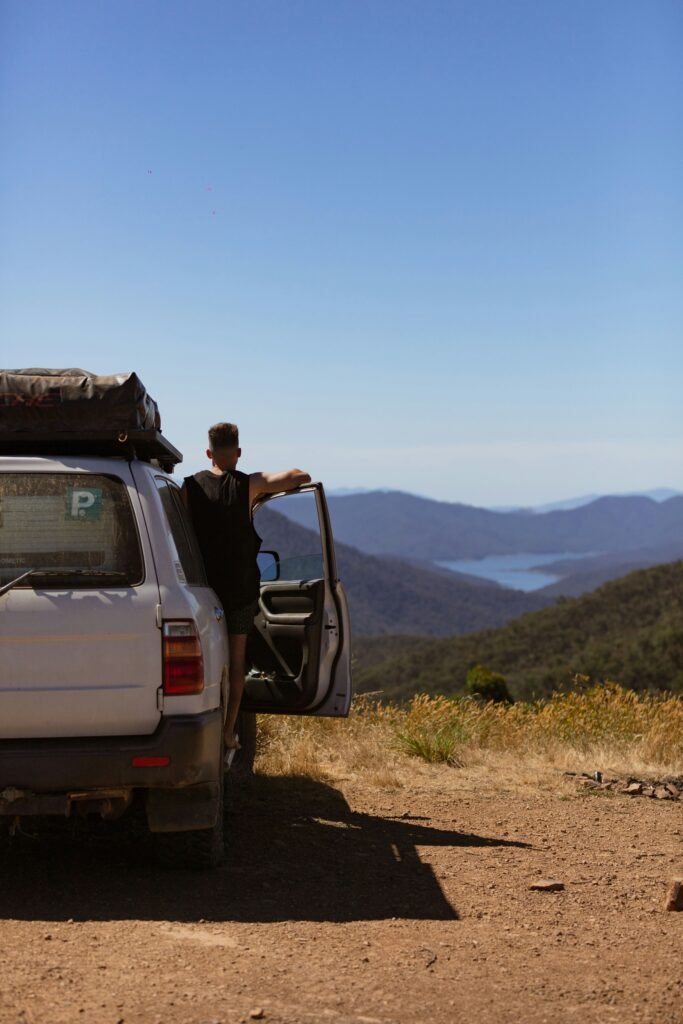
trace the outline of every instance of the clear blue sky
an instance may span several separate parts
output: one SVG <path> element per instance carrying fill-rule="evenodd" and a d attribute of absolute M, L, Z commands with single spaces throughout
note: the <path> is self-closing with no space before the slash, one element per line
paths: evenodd
<path fill-rule="evenodd" d="M 537 503 L 584 493 L 683 485 L 683 6 L 679 0 L 239 0 L 108 0 L 4 0 L 0 6 L 2 61 L 0 73 L 0 363 L 5 366 L 81 366 L 101 373 L 136 369 L 161 405 L 165 432 L 185 452 L 188 471 L 201 467 L 205 426 L 221 418 L 241 425 L 245 470 L 303 466 L 332 487 L 377 485 L 478 504 Z"/>

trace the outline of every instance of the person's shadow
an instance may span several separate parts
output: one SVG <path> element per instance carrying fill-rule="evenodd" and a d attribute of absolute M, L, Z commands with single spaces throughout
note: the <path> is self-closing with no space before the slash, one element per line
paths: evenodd
<path fill-rule="evenodd" d="M 527 846 L 518 842 L 426 827 L 419 818 L 385 818 L 352 812 L 342 794 L 329 784 L 296 777 L 255 777 L 239 814 L 226 816 L 228 836 L 225 865 L 213 871 L 169 871 L 156 866 L 148 842 L 140 841 L 120 823 L 75 829 L 37 826 L 35 835 L 0 839 L 0 867 L 5 883 L 0 892 L 0 917 L 27 920 L 116 920 L 237 921 L 250 922 L 296 920 L 341 922 L 395 918 L 444 920 L 457 918 L 457 911 L 446 898 L 430 866 L 421 862 L 416 847 L 434 845 L 450 847 Z M 30 818 L 24 828 L 31 830 Z"/>

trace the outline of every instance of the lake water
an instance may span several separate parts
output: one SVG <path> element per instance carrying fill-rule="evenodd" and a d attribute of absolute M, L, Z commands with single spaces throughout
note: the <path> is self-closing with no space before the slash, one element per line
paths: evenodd
<path fill-rule="evenodd" d="M 590 553 L 577 554 L 557 553 L 543 554 L 525 553 L 523 554 L 493 555 L 474 560 L 436 561 L 438 565 L 447 569 L 494 581 L 503 586 L 526 592 L 537 590 L 562 578 L 561 575 L 540 571 L 536 568 L 563 559 L 579 559 L 590 557 Z"/>

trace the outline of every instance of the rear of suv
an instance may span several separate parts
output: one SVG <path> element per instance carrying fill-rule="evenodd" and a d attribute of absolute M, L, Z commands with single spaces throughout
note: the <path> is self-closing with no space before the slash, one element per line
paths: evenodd
<path fill-rule="evenodd" d="M 223 854 L 223 728 L 228 686 L 228 651 L 223 609 L 207 582 L 198 547 L 181 498 L 169 461 L 153 457 L 158 450 L 175 451 L 157 435 L 156 445 L 102 444 L 91 446 L 42 441 L 0 444 L 0 473 L 0 816 L 13 823 L 28 815 L 123 815 L 137 794 L 163 861 L 208 867 L 219 863 Z M 344 716 L 351 700 L 349 610 L 338 578 L 323 486 L 312 483 L 297 494 L 273 495 L 255 517 L 266 544 L 260 602 L 249 653 L 250 665 L 242 712 Z M 281 501 L 311 501 L 318 511 L 319 532 L 301 529 L 275 509 Z"/>

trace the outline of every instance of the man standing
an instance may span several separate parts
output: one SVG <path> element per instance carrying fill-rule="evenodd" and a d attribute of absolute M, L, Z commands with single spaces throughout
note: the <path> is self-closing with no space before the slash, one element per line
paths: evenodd
<path fill-rule="evenodd" d="M 310 474 L 296 468 L 278 473 L 244 473 L 235 469 L 241 454 L 237 425 L 229 423 L 219 423 L 209 428 L 207 456 L 211 461 L 211 468 L 184 479 L 184 496 L 198 540 L 209 583 L 223 604 L 229 643 L 229 695 L 224 732 L 228 757 L 239 747 L 235 727 L 245 683 L 245 661 L 247 640 L 258 606 L 260 575 L 256 559 L 261 541 L 252 523 L 252 507 L 260 495 L 293 489 L 311 481 Z"/>

